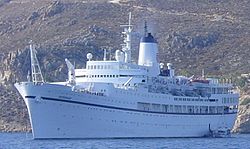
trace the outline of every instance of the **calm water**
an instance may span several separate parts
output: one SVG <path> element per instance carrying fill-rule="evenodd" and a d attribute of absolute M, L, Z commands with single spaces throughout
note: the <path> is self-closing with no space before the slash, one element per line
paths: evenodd
<path fill-rule="evenodd" d="M 173 138 L 151 139 L 99 139 L 77 140 L 33 140 L 31 134 L 19 133 L 0 133 L 0 149 L 103 149 L 109 148 L 133 149 L 135 148 L 138 149 L 183 149 L 195 148 L 197 149 L 208 149 L 206 148 L 221 149 L 250 149 L 250 135 L 235 135 L 231 138 L 177 138 L 179 139 Z"/>

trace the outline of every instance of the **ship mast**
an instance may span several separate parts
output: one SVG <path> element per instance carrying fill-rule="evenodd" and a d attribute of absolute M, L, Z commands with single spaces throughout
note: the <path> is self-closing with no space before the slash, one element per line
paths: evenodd
<path fill-rule="evenodd" d="M 32 82 L 36 83 L 40 82 L 44 83 L 43 75 L 42 75 L 39 63 L 37 58 L 36 55 L 37 52 L 36 51 L 33 44 L 32 45 L 32 40 L 30 43 L 30 49 L 31 65 L 31 70 Z"/>
<path fill-rule="evenodd" d="M 125 61 L 126 63 L 130 63 L 131 61 L 131 36 L 132 32 L 131 17 L 131 11 L 129 14 L 129 21 L 128 25 L 121 25 L 119 26 L 124 27 L 124 31 L 122 33 L 124 36 L 125 34 L 124 39 L 124 43 L 122 49 L 122 50 L 125 54 Z"/>
<path fill-rule="evenodd" d="M 144 26 L 144 37 L 146 37 L 148 33 L 147 21 L 145 19 Z"/>

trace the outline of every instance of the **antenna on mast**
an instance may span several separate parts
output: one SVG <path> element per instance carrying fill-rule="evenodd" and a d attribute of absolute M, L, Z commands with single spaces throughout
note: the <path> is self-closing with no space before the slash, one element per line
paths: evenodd
<path fill-rule="evenodd" d="M 131 24 L 131 12 L 129 12 L 129 23 L 128 25 L 130 28 Z"/>
<path fill-rule="evenodd" d="M 37 51 L 35 49 L 34 45 L 32 43 L 32 39 L 29 43 L 30 45 L 30 49 L 31 65 L 31 72 L 32 82 L 36 83 L 35 84 L 39 82 L 45 83 L 44 82 L 43 75 L 42 75 L 40 67 L 38 60 L 36 56 Z"/>
<path fill-rule="evenodd" d="M 125 43 L 123 47 L 122 46 L 122 50 L 125 54 L 125 61 L 126 63 L 130 63 L 131 61 L 131 42 L 132 26 L 134 25 L 131 25 L 131 20 L 132 16 L 130 11 L 129 14 L 129 16 L 128 25 L 121 25 L 119 26 L 124 27 L 124 31 L 121 33 L 125 35 L 124 38 L 124 43 Z"/>
<path fill-rule="evenodd" d="M 148 29 L 147 22 L 145 19 L 144 26 L 144 36 L 146 37 L 148 33 Z"/>

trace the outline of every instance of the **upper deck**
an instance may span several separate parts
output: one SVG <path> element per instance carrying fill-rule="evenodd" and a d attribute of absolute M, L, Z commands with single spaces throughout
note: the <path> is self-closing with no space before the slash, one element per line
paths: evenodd
<path fill-rule="evenodd" d="M 128 79 L 132 78 L 131 83 L 144 83 L 146 82 L 147 72 L 147 68 L 143 67 L 144 66 L 139 66 L 135 64 L 122 62 L 116 61 L 88 61 L 86 67 L 86 69 L 75 69 L 75 72 L 76 82 L 102 82 L 120 84 L 124 84 Z"/>

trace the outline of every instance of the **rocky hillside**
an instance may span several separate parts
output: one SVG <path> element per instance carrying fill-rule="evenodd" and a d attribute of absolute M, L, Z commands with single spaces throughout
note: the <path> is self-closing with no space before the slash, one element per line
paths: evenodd
<path fill-rule="evenodd" d="M 86 60 L 86 53 L 90 52 L 94 54 L 96 59 L 102 59 L 102 49 L 109 49 L 112 51 L 119 48 L 122 42 L 120 25 L 127 22 L 128 12 L 132 11 L 132 16 L 135 34 L 133 36 L 134 41 L 133 46 L 134 62 L 137 58 L 138 49 L 138 40 L 143 32 L 143 23 L 146 19 L 150 30 L 158 40 L 160 52 L 159 57 L 161 62 L 172 62 L 175 66 L 178 73 L 183 74 L 191 75 L 195 73 L 201 73 L 201 69 L 205 69 L 206 75 L 227 76 L 236 76 L 242 73 L 246 73 L 250 72 L 249 64 L 250 60 L 249 56 L 250 50 L 250 20 L 249 11 L 250 1 L 246 0 L 233 0 L 229 1 L 225 0 L 209 0 L 205 1 L 197 0 L 159 0 L 155 1 L 147 0 L 50 0 L 0 0 L 0 101 L 0 130 L 26 130 L 26 125 L 29 129 L 29 124 L 27 120 L 27 113 L 23 102 L 12 86 L 14 82 L 19 81 L 26 80 L 26 75 L 29 69 L 28 44 L 31 39 L 36 45 L 39 59 L 46 81 L 62 81 L 66 79 L 66 66 L 64 61 L 64 57 L 76 63 L 77 68 L 83 67 Z M 248 108 L 244 107 L 240 113 L 249 119 Z M 237 125 L 236 130 L 244 130 L 241 132 L 246 132 L 242 125 Z M 244 92 L 247 96 L 250 92 Z M 244 122 L 248 127 L 250 124 Z M 115 56 L 111 54 L 111 59 Z"/>
<path fill-rule="evenodd" d="M 234 128 L 234 132 L 241 133 L 250 133 L 250 72 L 249 74 L 245 74 L 244 76 L 239 77 L 238 87 L 239 87 L 241 91 L 241 95 L 239 107 L 238 117 L 235 124 Z"/>

